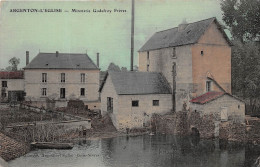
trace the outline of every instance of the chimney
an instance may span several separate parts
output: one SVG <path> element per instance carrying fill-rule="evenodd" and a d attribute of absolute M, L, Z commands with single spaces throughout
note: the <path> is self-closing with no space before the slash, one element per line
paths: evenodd
<path fill-rule="evenodd" d="M 97 61 L 96 59 L 97 63 L 98 68 L 99 66 L 99 53 L 97 53 Z"/>
<path fill-rule="evenodd" d="M 56 51 L 56 57 L 58 57 L 59 53 L 60 52 Z"/>
<path fill-rule="evenodd" d="M 188 25 L 187 21 L 185 20 L 187 19 L 184 19 L 181 24 L 178 25 L 178 31 L 183 31 Z"/>
<path fill-rule="evenodd" d="M 26 67 L 29 63 L 29 51 L 26 51 Z"/>

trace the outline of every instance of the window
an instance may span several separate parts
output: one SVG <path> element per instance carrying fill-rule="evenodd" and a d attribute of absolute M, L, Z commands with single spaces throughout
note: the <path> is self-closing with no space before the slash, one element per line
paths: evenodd
<path fill-rule="evenodd" d="M 149 63 L 147 66 L 147 71 L 149 71 Z"/>
<path fill-rule="evenodd" d="M 61 73 L 61 82 L 65 82 L 65 73 Z"/>
<path fill-rule="evenodd" d="M 42 96 L 46 96 L 47 94 L 47 88 L 42 88 L 41 90 L 41 94 Z"/>
<path fill-rule="evenodd" d="M 42 82 L 47 82 L 47 73 L 42 73 Z"/>
<path fill-rule="evenodd" d="M 80 90 L 80 94 L 81 96 L 85 96 L 85 88 L 81 88 Z"/>
<path fill-rule="evenodd" d="M 60 98 L 65 98 L 65 88 L 60 88 Z"/>
<path fill-rule="evenodd" d="M 85 74 L 83 73 L 81 73 L 81 83 L 85 83 Z"/>
<path fill-rule="evenodd" d="M 113 112 L 113 98 L 109 97 L 107 97 L 107 111 Z"/>
<path fill-rule="evenodd" d="M 3 97 L 1 98 L 5 98 L 7 95 L 7 93 L 3 92 L 1 96 Z"/>
<path fill-rule="evenodd" d="M 207 92 L 211 91 L 211 81 L 206 81 L 206 90 Z"/>
<path fill-rule="evenodd" d="M 2 81 L 2 87 L 7 87 L 7 81 Z"/>
<path fill-rule="evenodd" d="M 177 58 L 176 55 L 176 49 L 174 48 L 172 48 L 172 58 Z"/>
<path fill-rule="evenodd" d="M 201 51 L 201 56 L 203 56 L 204 55 L 204 51 Z"/>
<path fill-rule="evenodd" d="M 159 106 L 159 100 L 153 100 L 153 106 Z"/>
<path fill-rule="evenodd" d="M 133 108 L 134 107 L 138 107 L 139 105 L 139 101 L 137 100 L 133 100 L 132 103 Z"/>
<path fill-rule="evenodd" d="M 147 53 L 147 60 L 149 60 L 149 50 Z"/>

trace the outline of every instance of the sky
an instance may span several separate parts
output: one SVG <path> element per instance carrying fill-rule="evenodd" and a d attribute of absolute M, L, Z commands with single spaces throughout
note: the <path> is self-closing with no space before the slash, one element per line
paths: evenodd
<path fill-rule="evenodd" d="M 113 62 L 121 67 L 123 66 L 130 70 L 131 26 L 131 0 L 119 0 L 73 1 L 66 0 L 66 1 L 0 1 L 0 69 L 8 67 L 8 60 L 13 57 L 21 58 L 19 68 L 25 67 L 25 55 L 26 51 L 30 51 L 30 61 L 40 52 L 44 52 L 53 53 L 57 51 L 61 53 L 87 53 L 92 60 L 96 63 L 96 53 L 100 52 L 100 64 L 101 70 L 106 70 L 110 62 Z M 222 13 L 220 7 L 220 0 L 135 0 L 135 17 L 134 54 L 134 65 L 138 65 L 138 51 L 142 46 L 155 32 L 175 27 L 179 25 L 184 19 L 189 23 L 213 17 L 215 17 L 222 23 Z M 10 12 L 14 9 L 44 9 L 61 9 L 63 12 Z M 94 9 L 111 10 L 111 13 L 105 12 L 93 12 Z M 72 9 L 87 10 L 91 12 L 72 12 Z M 117 11 L 123 10 L 126 12 L 114 12 L 115 8 Z"/>

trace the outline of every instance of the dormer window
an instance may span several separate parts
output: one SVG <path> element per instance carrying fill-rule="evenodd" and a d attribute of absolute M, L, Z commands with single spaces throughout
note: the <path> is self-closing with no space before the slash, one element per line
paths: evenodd
<path fill-rule="evenodd" d="M 211 90 L 211 81 L 206 81 L 206 92 L 210 92 Z"/>

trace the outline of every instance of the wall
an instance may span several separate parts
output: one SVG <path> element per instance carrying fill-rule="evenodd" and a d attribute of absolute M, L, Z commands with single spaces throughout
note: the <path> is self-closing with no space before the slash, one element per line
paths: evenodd
<path fill-rule="evenodd" d="M 116 92 L 113 84 L 112 81 L 111 77 L 108 74 L 108 76 L 101 92 L 101 113 L 104 117 L 105 114 L 109 114 L 114 125 L 116 128 L 118 125 L 118 124 L 117 120 L 115 116 L 117 115 L 119 110 L 118 107 L 118 98 L 119 98 Z M 113 99 L 113 111 L 112 113 L 107 111 L 107 97 L 112 97 Z"/>
<path fill-rule="evenodd" d="M 193 88 L 192 79 L 192 49 L 191 51 L 192 46 L 190 45 L 186 45 L 184 46 L 176 47 L 175 50 L 176 57 L 173 57 L 173 49 L 172 47 L 149 51 L 149 60 L 147 60 L 147 52 L 139 52 L 139 71 L 147 71 L 147 64 L 149 64 L 149 71 L 156 72 L 161 72 L 165 77 L 171 86 L 172 88 L 173 86 L 173 62 L 177 63 L 176 64 L 176 100 L 176 111 L 181 111 L 184 101 L 188 104 L 188 102 L 190 98 L 190 92 L 191 94 Z"/>
<path fill-rule="evenodd" d="M 98 91 L 99 87 L 99 70 L 84 70 L 52 69 L 47 69 L 43 70 L 39 69 L 35 69 L 31 70 L 27 69 L 25 71 L 25 90 L 27 99 L 35 100 L 46 99 L 41 96 L 41 88 L 47 88 L 47 97 L 54 98 L 57 100 L 60 99 L 60 88 L 65 88 L 66 90 L 65 95 L 66 93 L 66 98 L 63 100 L 75 99 L 79 99 L 85 102 L 90 101 L 99 101 L 99 95 Z M 47 73 L 47 83 L 42 83 L 42 73 Z M 60 79 L 61 73 L 65 73 L 65 83 L 61 83 Z M 81 83 L 80 73 L 85 73 L 85 83 Z M 80 96 L 80 88 L 85 88 L 85 96 Z"/>
<path fill-rule="evenodd" d="M 217 28 L 216 24 L 211 24 L 209 28 L 205 33 L 199 40 L 197 44 L 193 45 L 192 50 L 192 75 L 194 86 L 194 92 L 193 97 L 198 96 L 206 92 L 206 86 L 207 74 L 210 73 L 214 78 L 227 92 L 231 93 L 231 48 L 223 37 L 222 33 Z M 212 91 L 219 91 L 216 85 L 213 84 Z M 203 55 L 201 55 L 201 51 L 203 51 Z"/>
<path fill-rule="evenodd" d="M 171 94 L 149 94 L 147 95 L 119 95 L 118 102 L 118 113 L 114 116 L 117 120 L 117 124 L 115 127 L 119 130 L 123 130 L 123 131 L 127 128 L 141 128 L 143 127 L 143 123 L 148 124 L 150 123 L 150 120 L 153 114 L 161 114 L 165 113 L 170 112 L 172 107 L 171 98 Z M 139 106 L 137 107 L 133 107 L 132 104 L 132 100 L 139 100 Z M 153 106 L 153 100 L 159 100 L 159 106 Z"/>
<path fill-rule="evenodd" d="M 24 79 L 0 79 L 0 90 L 2 90 L 2 81 L 7 81 L 7 88 L 4 88 L 6 92 L 6 98 L 2 99 L 2 94 L 0 91 L 0 99 L 4 101 L 7 100 L 8 96 L 8 91 L 24 91 Z"/>
<path fill-rule="evenodd" d="M 238 127 L 234 125 L 240 125 L 244 127 L 245 115 L 245 104 L 239 100 L 236 99 L 228 95 L 224 95 L 224 96 L 218 98 L 211 102 L 207 103 L 203 105 L 197 104 L 192 103 L 190 106 L 190 111 L 192 111 L 193 115 L 194 116 L 190 116 L 190 126 L 196 127 L 203 135 L 204 136 L 209 136 L 213 137 L 214 136 L 216 137 L 220 135 L 220 133 L 224 133 L 223 129 L 223 125 L 227 122 L 228 124 L 233 125 L 230 127 L 234 129 L 233 126 Z M 227 107 L 227 112 L 228 120 L 226 121 L 221 121 L 221 108 L 223 107 Z M 232 132 L 235 130 L 231 130 Z M 226 137 L 229 138 L 231 137 Z"/>

